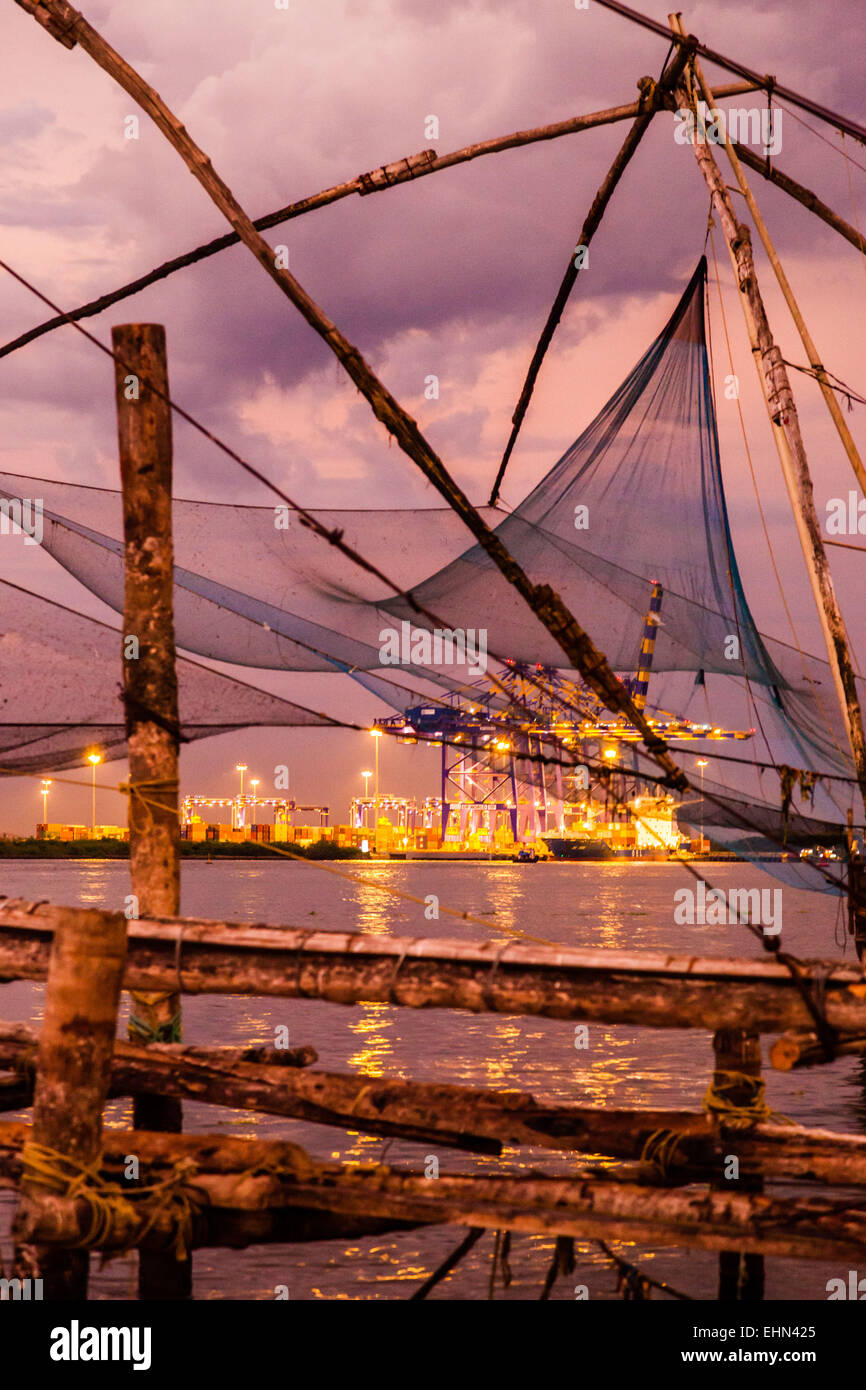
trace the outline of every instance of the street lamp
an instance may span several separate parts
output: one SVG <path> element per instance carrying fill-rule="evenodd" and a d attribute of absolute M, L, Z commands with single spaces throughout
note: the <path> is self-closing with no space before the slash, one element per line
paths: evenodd
<path fill-rule="evenodd" d="M 92 805 L 91 828 L 91 838 L 96 839 L 95 830 L 96 822 L 95 818 L 96 776 L 96 767 L 102 762 L 102 755 L 96 752 L 93 752 L 87 755 L 92 767 Z"/>
<path fill-rule="evenodd" d="M 700 769 L 701 785 L 701 818 L 700 829 L 701 853 L 703 850 L 704 828 L 704 769 L 707 765 L 707 760 L 702 760 L 698 759 L 697 765 Z"/>
<path fill-rule="evenodd" d="M 240 774 L 240 795 L 243 796 L 244 780 L 244 773 L 246 772 L 248 765 L 239 763 L 236 765 L 236 769 Z"/>
<path fill-rule="evenodd" d="M 256 824 L 256 789 L 261 779 L 255 779 L 251 779 L 251 785 L 253 789 L 252 824 Z"/>
<path fill-rule="evenodd" d="M 52 779 L 41 779 L 41 794 L 43 801 L 43 824 L 47 826 L 47 801 L 49 790 L 52 785 Z"/>

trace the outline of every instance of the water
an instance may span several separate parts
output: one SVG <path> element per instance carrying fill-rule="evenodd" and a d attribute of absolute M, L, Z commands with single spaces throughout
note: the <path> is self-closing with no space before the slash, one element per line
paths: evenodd
<path fill-rule="evenodd" d="M 184 862 L 182 911 L 189 916 L 374 933 L 479 940 L 517 930 L 570 946 L 647 947 L 716 955 L 756 955 L 762 948 L 742 926 L 700 927 L 673 924 L 673 892 L 691 882 L 679 866 L 663 864 L 382 863 L 338 868 L 365 881 L 357 883 L 321 867 L 293 862 Z M 540 1103 L 699 1109 L 713 1066 L 710 1034 L 590 1024 L 588 1049 L 575 1050 L 574 1025 L 554 1020 L 397 1008 L 379 1003 L 349 1008 L 316 1001 L 204 996 L 184 999 L 184 1039 L 201 1044 L 273 1043 L 275 1026 L 288 1025 L 291 1045 L 314 1044 L 323 1070 L 530 1091 Z M 292 1299 L 405 1299 L 463 1237 L 462 1228 L 436 1227 L 361 1240 L 194 1253 L 195 1298 L 272 1299 L 277 1285 L 287 1285 Z M 293 1140 L 321 1159 L 379 1160 L 422 1169 L 429 1147 L 194 1103 L 184 1103 L 186 1130 Z M 806 1125 L 857 1133 L 866 1130 L 866 1071 L 859 1058 L 843 1058 L 829 1066 L 790 1074 L 767 1070 L 767 1100 L 773 1108 Z M 130 889 L 124 862 L 5 861 L 0 886 L 6 895 L 117 909 Z M 785 949 L 804 956 L 848 957 L 839 900 L 786 887 L 783 891 Z M 717 1297 L 717 1257 L 708 1253 L 620 1246 L 624 1256 L 697 1299 Z M 439 1149 L 440 1171 L 534 1170 L 562 1174 L 586 1163 L 585 1157 L 511 1148 L 499 1160 Z M 796 1300 L 826 1297 L 826 1281 L 848 1272 L 827 1264 L 768 1259 L 766 1297 Z M 550 1238 L 515 1235 L 511 1243 L 512 1285 L 497 1298 L 537 1299 L 554 1249 Z M 616 1273 L 596 1246 L 578 1244 L 578 1270 L 555 1284 L 552 1299 L 574 1299 L 576 1284 L 586 1285 L 592 1299 L 616 1299 Z M 482 1239 L 432 1298 L 486 1299 L 493 1233 Z M 43 987 L 21 981 L 0 987 L 0 1019 L 39 1024 Z M 98 1272 L 93 1261 L 92 1296 L 117 1299 L 134 1296 L 135 1261 L 122 1257 Z M 720 887 L 778 887 L 755 867 L 714 863 L 706 873 Z M 388 888 L 441 899 L 440 920 L 426 920 L 422 905 L 392 896 Z M 8 1257 L 12 1195 L 0 1192 L 0 1251 Z M 113 1103 L 108 1122 L 120 1128 L 132 1123 L 129 1103 Z M 445 914 L 446 905 L 482 916 L 490 930 Z"/>

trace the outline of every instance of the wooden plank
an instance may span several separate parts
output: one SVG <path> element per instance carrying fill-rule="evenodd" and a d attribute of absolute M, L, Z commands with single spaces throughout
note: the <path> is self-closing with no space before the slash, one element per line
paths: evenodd
<path fill-rule="evenodd" d="M 287 1208 L 345 1218 L 409 1224 L 452 1224 L 586 1239 L 629 1240 L 656 1247 L 673 1245 L 705 1250 L 740 1249 L 759 1254 L 816 1259 L 862 1259 L 866 1248 L 866 1207 L 820 1198 L 779 1199 L 757 1194 L 657 1188 L 579 1173 L 573 1177 L 444 1175 L 432 1182 L 420 1172 L 392 1170 L 380 1164 L 348 1165 L 315 1162 L 293 1144 L 229 1140 L 219 1136 L 165 1135 L 108 1130 L 102 1175 L 115 1180 L 129 1154 L 137 1154 L 147 1175 L 155 1157 L 164 1171 L 182 1157 L 197 1165 L 189 1180 L 204 1206 L 193 1233 L 193 1244 L 212 1234 L 215 1217 L 246 1212 L 252 1219 L 241 1238 L 248 1245 L 273 1237 L 274 1223 Z M 20 1167 L 20 1152 L 28 1133 L 26 1126 L 0 1122 L 0 1186 L 14 1187 Z M 100 1248 L 120 1249 L 139 1233 L 150 1214 L 121 1208 L 114 1210 Z M 80 1198 L 77 1211 L 69 1210 L 65 1224 L 38 1234 L 59 1243 L 77 1239 L 93 1219 L 86 1200 Z M 166 1242 L 175 1230 L 172 1214 L 163 1209 L 154 1219 L 149 1241 Z"/>
<path fill-rule="evenodd" d="M 415 1008 L 432 1007 L 663 1027 L 697 1027 L 711 1031 L 732 1026 L 773 1033 L 812 1025 L 812 1018 L 786 966 L 772 958 L 700 957 L 674 953 L 531 947 L 518 942 L 471 943 L 214 923 L 189 918 L 179 922 L 131 921 L 125 987 L 140 989 L 167 989 L 178 983 L 183 993 L 217 993 L 324 999 L 347 1005 L 374 1000 Z M 8 900 L 0 905 L 0 979 L 44 978 L 53 923 L 59 908 Z M 846 1033 L 866 1032 L 866 973 L 859 964 L 813 961 L 802 964 L 805 987 L 823 988 L 829 1025 Z"/>
<path fill-rule="evenodd" d="M 744 1132 L 724 1132 L 711 1115 L 686 1111 L 539 1104 L 532 1094 L 446 1084 L 309 1071 L 302 1074 L 279 1053 L 279 1064 L 245 1061 L 238 1049 L 155 1044 L 147 1049 L 117 1042 L 113 1061 L 111 1094 L 126 1094 L 148 1088 L 185 1098 L 294 1118 L 302 1121 L 478 1152 L 499 1153 L 503 1145 L 607 1155 L 633 1161 L 643 1160 L 651 1136 L 676 1135 L 663 1169 L 666 1182 L 720 1178 L 732 1153 L 738 1156 L 741 1174 L 764 1174 L 775 1179 L 812 1180 L 840 1185 L 866 1184 L 866 1138 L 801 1127 L 771 1120 Z M 25 1080 L 35 1054 L 36 1038 L 29 1028 L 0 1026 L 0 1066 L 16 1067 L 19 1077 L 10 1088 L 10 1109 L 29 1105 L 32 1093 Z M 313 1049 L 297 1049 L 304 1056 Z"/>

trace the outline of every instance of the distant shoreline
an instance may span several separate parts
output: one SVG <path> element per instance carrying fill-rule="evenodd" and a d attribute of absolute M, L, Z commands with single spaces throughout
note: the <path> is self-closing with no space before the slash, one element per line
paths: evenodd
<path fill-rule="evenodd" d="M 281 844 L 277 853 L 267 845 L 247 841 L 240 843 L 220 841 L 180 841 L 180 857 L 214 862 L 218 860 L 282 859 L 289 863 L 295 858 L 311 860 L 358 860 L 369 863 L 405 863 L 408 856 L 371 855 L 355 847 L 340 847 L 323 840 L 307 847 Z M 129 860 L 129 846 L 126 841 L 98 840 L 59 841 L 24 838 L 0 840 L 0 859 L 81 860 Z M 684 855 L 666 860 L 605 859 L 576 861 L 551 859 L 542 862 L 562 864 L 599 863 L 614 864 L 705 863 L 727 863 L 748 862 L 727 851 L 713 851 L 704 855 Z M 477 859 L 443 853 L 437 856 L 410 858 L 410 863 L 513 863 L 511 854 L 491 858 L 479 854 Z M 762 852 L 754 856 L 754 860 L 779 861 L 784 857 L 777 852 Z"/>
<path fill-rule="evenodd" d="M 181 857 L 203 859 L 289 859 L 295 856 L 311 859 L 358 859 L 367 858 L 360 849 L 341 847 L 325 842 L 319 842 L 306 848 L 298 845 L 279 846 L 280 851 L 288 849 L 289 855 L 278 854 L 266 845 L 250 842 L 182 841 L 180 845 Z M 129 842 L 106 839 L 65 841 L 30 838 L 0 840 L 0 859 L 86 859 L 129 860 Z"/>

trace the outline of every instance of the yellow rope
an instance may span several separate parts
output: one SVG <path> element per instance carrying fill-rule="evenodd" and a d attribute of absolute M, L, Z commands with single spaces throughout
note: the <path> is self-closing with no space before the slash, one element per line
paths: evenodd
<path fill-rule="evenodd" d="M 748 1129 L 761 1122 L 773 1121 L 794 1125 L 798 1123 L 786 1116 L 772 1110 L 764 1100 L 765 1082 L 762 1077 L 738 1071 L 721 1070 L 715 1073 L 702 1102 L 703 1109 L 717 1117 L 724 1126 L 731 1129 Z M 730 1091 L 747 1091 L 746 1102 L 732 1100 Z"/>
<path fill-rule="evenodd" d="M 129 830 L 135 829 L 138 833 L 145 833 L 151 829 L 154 823 L 153 811 L 154 807 L 177 815 L 175 806 L 151 800 L 144 795 L 145 790 L 153 792 L 163 791 L 178 794 L 179 784 L 177 779 L 155 779 L 138 782 L 121 782 L 116 789 L 129 800 Z M 134 816 L 133 807 L 137 801 L 143 809 L 145 817 L 143 825 L 133 824 Z"/>
<path fill-rule="evenodd" d="M 641 1166 L 649 1166 L 662 1181 L 666 1181 L 678 1147 L 684 1136 L 680 1131 L 660 1129 L 650 1134 L 641 1153 L 639 1161 Z"/>
<path fill-rule="evenodd" d="M 172 1248 L 176 1259 L 185 1260 L 188 1256 L 194 1219 L 204 1200 L 189 1187 L 189 1178 L 197 1167 L 190 1158 L 176 1161 L 165 1178 L 159 1182 L 126 1190 L 103 1179 L 97 1165 L 85 1165 L 53 1148 L 30 1141 L 24 1147 L 21 1154 L 22 1182 L 66 1199 L 83 1200 L 88 1207 L 89 1227 L 77 1240 L 64 1246 L 71 1249 L 101 1248 L 119 1222 L 134 1229 L 130 1240 L 110 1252 L 111 1257 L 126 1253 L 141 1244 L 163 1214 L 168 1214 L 173 1228 Z"/>

